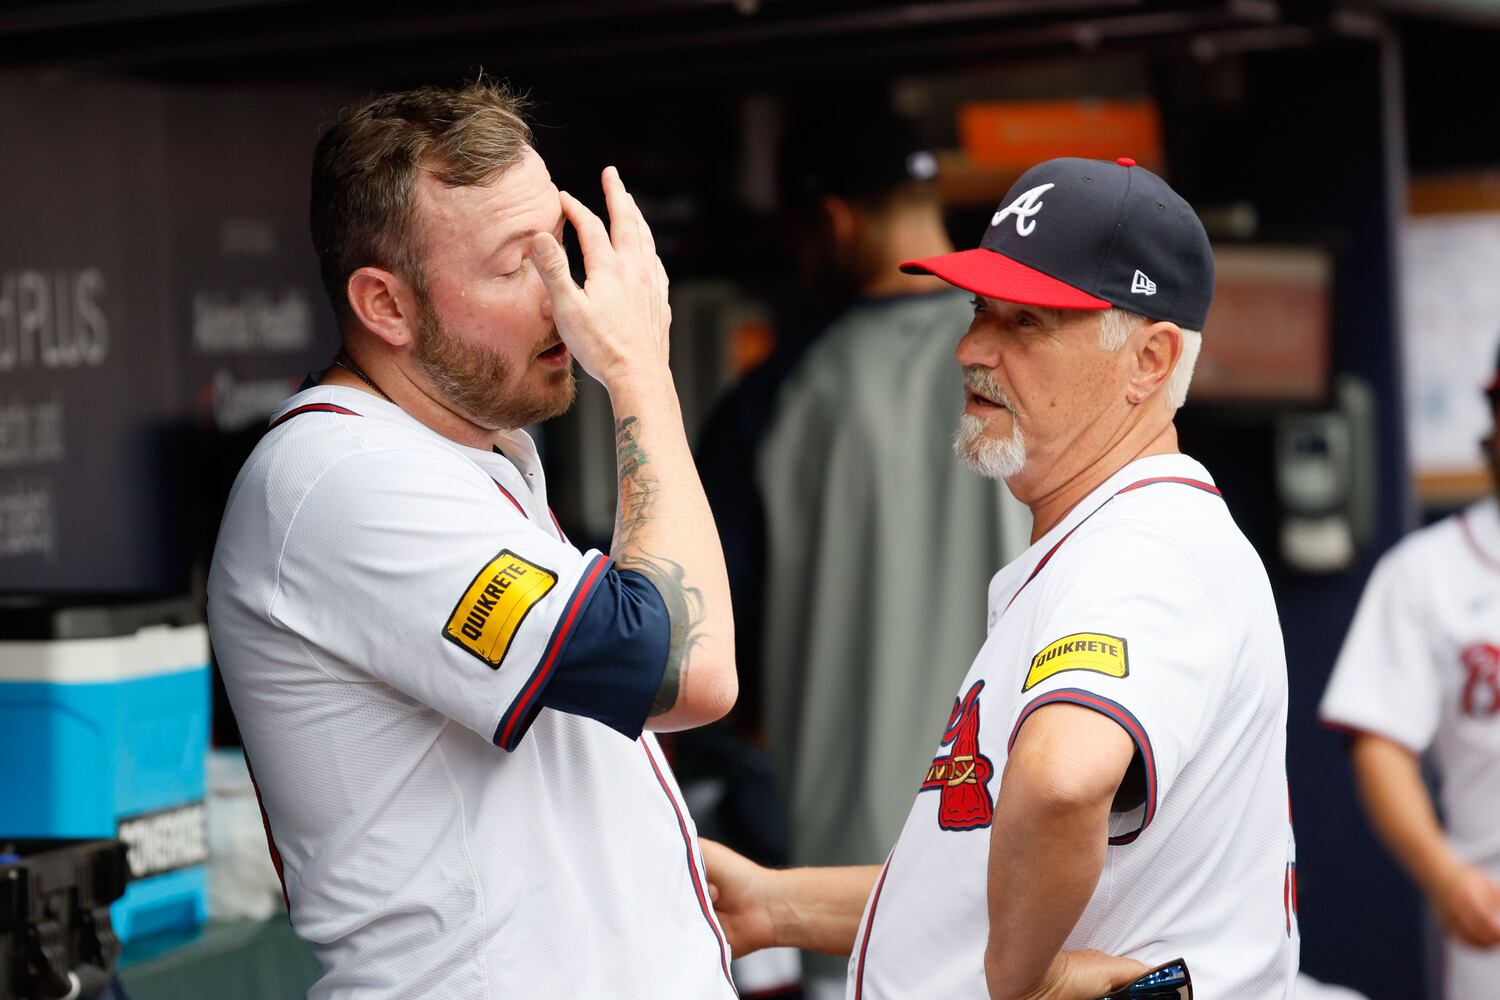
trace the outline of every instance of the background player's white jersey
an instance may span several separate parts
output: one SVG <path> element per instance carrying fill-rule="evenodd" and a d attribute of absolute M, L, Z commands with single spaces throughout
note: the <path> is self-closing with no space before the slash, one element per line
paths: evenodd
<path fill-rule="evenodd" d="M 1500 880 L 1500 512 L 1493 498 L 1405 538 L 1379 561 L 1368 583 L 1319 710 L 1324 722 L 1385 736 L 1420 754 L 1431 748 L 1441 779 L 1441 802 L 1447 836 L 1458 854 Z M 1461 998 L 1493 995 L 1500 990 L 1500 949 L 1483 952 L 1450 941 L 1445 969 L 1448 997 Z"/>
<path fill-rule="evenodd" d="M 549 513 L 537 451 L 522 431 L 500 436 L 504 455 L 465 448 L 434 433 L 390 403 L 351 389 L 321 386 L 291 398 L 240 474 L 230 497 L 209 583 L 209 612 L 214 644 L 282 864 L 292 921 L 326 967 L 312 998 L 731 997 L 727 947 L 713 915 L 693 825 L 653 736 L 630 739 L 590 717 L 540 707 L 557 666 L 609 561 L 568 544 Z"/>
<path fill-rule="evenodd" d="M 1055 701 L 1082 705 L 1114 718 L 1132 736 L 1144 771 L 1144 798 L 1110 817 L 1110 842 L 1100 882 L 1064 948 L 1096 948 L 1154 965 L 1180 956 L 1187 959 L 1199 996 L 1258 1000 L 1291 997 L 1298 961 L 1294 857 L 1285 769 L 1286 669 L 1279 623 L 1263 564 L 1233 522 L 1202 466 L 1183 455 L 1167 455 L 1133 462 L 1098 489 L 991 582 L 989 634 L 955 700 L 954 711 L 898 842 L 871 896 L 851 958 L 848 995 L 857 1000 L 912 997 L 987 998 L 983 960 L 988 934 L 987 876 L 993 814 L 1009 746 L 1027 714 Z"/>

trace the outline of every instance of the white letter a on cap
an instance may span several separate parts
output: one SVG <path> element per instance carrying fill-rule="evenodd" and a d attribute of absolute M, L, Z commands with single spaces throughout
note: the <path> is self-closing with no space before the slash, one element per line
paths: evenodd
<path fill-rule="evenodd" d="M 1036 224 L 1033 218 L 1045 204 L 1038 200 L 1045 192 L 1056 185 L 1047 183 L 1026 191 L 1007 207 L 995 213 L 992 218 L 991 227 L 997 226 L 1012 213 L 1016 216 L 1016 229 L 1018 236 L 1025 237 L 1033 231 Z"/>

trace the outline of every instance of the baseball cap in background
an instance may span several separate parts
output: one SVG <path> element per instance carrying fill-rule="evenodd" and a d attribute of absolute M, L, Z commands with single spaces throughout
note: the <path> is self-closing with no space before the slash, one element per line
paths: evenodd
<path fill-rule="evenodd" d="M 1169 321 L 1187 329 L 1202 330 L 1213 294 L 1214 264 L 1208 237 L 1194 210 L 1159 177 L 1126 157 L 1113 162 L 1060 157 L 1032 167 L 1012 187 L 993 216 L 978 248 L 902 263 L 906 273 L 931 273 L 963 289 L 998 300 L 1062 309 L 1107 309 L 1114 305 L 1158 321 Z"/>
<path fill-rule="evenodd" d="M 821 107 L 802 108 L 784 133 L 778 160 L 782 200 L 790 205 L 828 195 L 848 198 L 879 196 L 905 183 L 937 180 L 937 156 L 924 145 L 909 122 L 893 114 L 882 101 L 844 102 Z"/>

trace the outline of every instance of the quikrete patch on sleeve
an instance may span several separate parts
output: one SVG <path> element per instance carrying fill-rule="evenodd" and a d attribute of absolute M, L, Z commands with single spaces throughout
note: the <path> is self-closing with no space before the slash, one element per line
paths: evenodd
<path fill-rule="evenodd" d="M 443 631 L 444 637 L 484 661 L 494 669 L 498 669 L 525 616 L 558 583 L 556 574 L 507 550 L 503 550 L 476 575 L 455 607 Z"/>
<path fill-rule="evenodd" d="M 1092 633 L 1076 633 L 1059 639 L 1051 643 L 1033 657 L 1023 690 L 1027 691 L 1048 678 L 1065 671 L 1086 670 L 1118 678 L 1126 677 L 1129 673 L 1127 644 L 1125 639 L 1111 635 Z"/>

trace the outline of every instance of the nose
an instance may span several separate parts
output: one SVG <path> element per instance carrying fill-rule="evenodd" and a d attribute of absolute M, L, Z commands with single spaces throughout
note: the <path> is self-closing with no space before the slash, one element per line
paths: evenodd
<path fill-rule="evenodd" d="M 999 338 L 984 329 L 976 320 L 959 341 L 955 353 L 956 359 L 961 366 L 980 365 L 990 368 L 998 367 L 1000 361 Z"/>
<path fill-rule="evenodd" d="M 531 293 L 539 305 L 540 315 L 545 322 L 551 323 L 553 318 L 553 306 L 551 298 L 542 279 L 538 268 L 532 267 L 527 279 L 531 284 Z"/>

